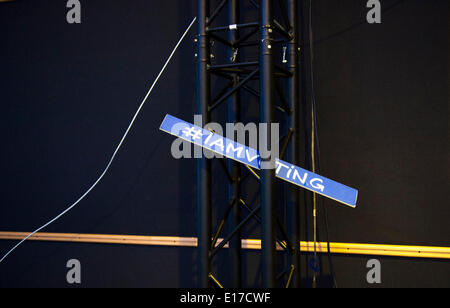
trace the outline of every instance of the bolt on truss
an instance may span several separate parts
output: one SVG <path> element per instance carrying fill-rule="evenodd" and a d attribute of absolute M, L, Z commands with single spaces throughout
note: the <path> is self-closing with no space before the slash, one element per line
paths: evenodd
<path fill-rule="evenodd" d="M 242 117 L 242 95 L 244 91 L 259 101 L 260 123 L 275 123 L 276 111 L 280 111 L 287 128 L 279 158 L 286 157 L 292 164 L 298 164 L 300 155 L 300 120 L 299 79 L 298 0 L 198 0 L 198 26 L 196 39 L 196 113 L 202 115 L 203 125 L 210 122 L 214 113 L 226 104 L 227 119 L 229 123 L 246 122 Z M 244 168 L 239 163 L 229 160 L 225 163 L 222 159 L 218 159 L 227 177 L 227 200 L 222 204 L 228 204 L 225 213 L 213 233 L 212 210 L 212 161 L 206 158 L 197 159 L 198 256 L 198 274 L 200 287 L 223 286 L 220 277 L 213 273 L 212 264 L 213 260 L 226 244 L 229 248 L 227 251 L 231 266 L 229 270 L 231 285 L 225 287 L 242 288 L 242 261 L 241 232 L 243 227 L 251 221 L 257 221 L 261 227 L 262 250 L 261 254 L 263 287 L 300 287 L 300 241 L 299 214 L 300 193 L 297 187 L 285 184 L 285 224 L 280 218 L 276 204 L 277 196 L 275 181 L 275 169 L 261 170 L 259 176 L 251 167 Z M 243 195 L 242 184 L 248 177 L 254 177 L 259 188 L 259 205 L 251 207 Z M 288 267 L 282 273 L 277 273 L 277 245 L 286 251 Z M 213 95 L 211 79 L 213 75 L 226 81 L 225 87 Z M 216 59 L 212 52 L 216 44 L 226 51 L 226 59 Z M 244 11 L 254 13 L 256 20 L 246 23 L 242 17 Z M 257 59 L 246 59 L 250 54 L 257 55 Z M 279 16 L 275 17 L 275 5 L 278 5 Z M 218 243 L 218 239 L 223 232 L 225 238 Z M 271 138 L 267 135 L 267 143 L 270 149 Z M 259 89 L 255 89 L 255 83 L 259 85 Z"/>

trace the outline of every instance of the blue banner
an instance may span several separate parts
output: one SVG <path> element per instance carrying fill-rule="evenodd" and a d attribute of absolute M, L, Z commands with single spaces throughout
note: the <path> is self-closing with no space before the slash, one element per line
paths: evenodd
<path fill-rule="evenodd" d="M 354 208 L 356 207 L 358 192 L 357 190 L 334 181 L 301 168 L 287 162 L 278 159 L 276 162 L 276 176 L 281 179 L 314 192 Z"/>
<path fill-rule="evenodd" d="M 182 139 L 197 145 L 228 158 L 235 160 L 255 169 L 260 169 L 260 155 L 258 151 L 192 124 L 167 114 L 164 120 L 160 127 L 161 130 Z M 349 206 L 356 207 L 358 191 L 354 189 L 281 160 L 277 158 L 275 172 L 277 177 L 291 183 Z"/>

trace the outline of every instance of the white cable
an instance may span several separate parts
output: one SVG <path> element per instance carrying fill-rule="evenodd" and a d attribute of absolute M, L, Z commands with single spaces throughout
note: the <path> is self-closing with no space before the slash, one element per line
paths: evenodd
<path fill-rule="evenodd" d="M 0 263 L 2 263 L 15 249 L 32 236 L 60 218 L 72 209 L 90 193 L 102 179 L 109 169 L 119 150 L 127 136 L 137 117 L 156 84 L 170 62 L 173 56 L 181 43 L 184 39 L 195 22 L 197 18 L 195 17 L 182 36 L 173 50 L 165 64 L 153 83 L 139 107 L 134 116 L 121 140 L 110 160 L 103 172 L 100 176 L 95 182 L 78 200 L 65 210 L 53 219 L 30 234 L 22 240 L 16 245 L 6 254 L 1 258 Z"/>

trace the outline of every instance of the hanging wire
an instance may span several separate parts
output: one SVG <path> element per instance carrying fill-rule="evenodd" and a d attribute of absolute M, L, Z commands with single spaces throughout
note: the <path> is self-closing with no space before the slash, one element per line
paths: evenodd
<path fill-rule="evenodd" d="M 115 150 L 106 167 L 102 173 L 94 183 L 79 199 L 58 215 L 54 218 L 48 222 L 31 233 L 23 239 L 10 250 L 0 259 L 0 264 L 17 248 L 28 239 L 38 232 L 45 228 L 60 218 L 72 209 L 84 199 L 97 185 L 103 178 L 108 171 L 118 152 L 126 138 L 142 108 L 143 107 L 158 81 L 173 57 L 179 46 L 184 39 L 195 22 L 197 18 L 195 17 L 186 30 L 172 51 L 168 59 L 165 63 L 162 69 L 159 73 L 140 105 L 130 123 L 121 140 Z"/>

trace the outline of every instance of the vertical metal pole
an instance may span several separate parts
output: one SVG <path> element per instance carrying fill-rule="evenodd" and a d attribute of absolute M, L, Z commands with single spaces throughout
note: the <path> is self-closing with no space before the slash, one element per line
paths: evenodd
<path fill-rule="evenodd" d="M 228 185 L 228 201 L 231 202 L 234 197 L 235 203 L 228 219 L 228 229 L 230 233 L 239 225 L 241 217 L 241 207 L 239 201 L 241 197 L 241 186 L 239 181 L 240 175 L 240 165 L 232 160 L 228 160 L 228 167 L 234 181 Z M 241 233 L 239 230 L 229 242 L 229 251 L 231 270 L 231 286 L 234 288 L 242 288 L 241 249 Z M 240 122 L 240 99 L 239 90 L 236 93 L 232 95 L 228 101 L 228 123 L 233 123 Z M 229 0 L 228 15 L 229 24 L 238 24 L 240 19 L 239 12 L 239 0 Z M 231 63 L 232 61 L 239 62 L 239 53 L 235 54 L 235 50 L 229 46 L 228 55 Z M 237 30 L 229 30 L 229 42 L 235 42 L 239 38 Z M 235 87 L 239 82 L 239 77 L 236 73 L 233 77 Z"/>
<path fill-rule="evenodd" d="M 260 123 L 268 123 L 268 130 L 264 137 L 267 139 L 268 150 L 271 150 L 271 140 L 270 125 L 273 121 L 274 107 L 274 75 L 273 36 L 273 0 L 260 0 L 260 7 L 261 30 L 260 45 Z M 275 239 L 274 197 L 275 188 L 274 190 L 275 169 L 263 169 L 261 172 L 261 201 L 262 223 L 262 268 L 263 286 L 266 288 L 272 288 L 276 287 L 276 248 Z"/>
<path fill-rule="evenodd" d="M 299 165 L 300 161 L 300 122 L 299 79 L 299 63 L 298 22 L 298 0 L 288 0 L 288 13 L 291 29 L 292 38 L 288 45 L 288 55 L 287 57 L 289 69 L 292 73 L 292 77 L 288 79 L 287 83 L 288 97 L 290 104 L 292 113 L 288 119 L 288 127 L 294 130 L 287 152 L 287 160 L 295 165 Z M 287 185 L 287 227 L 289 236 L 293 246 L 293 252 L 289 257 L 289 262 L 295 269 L 291 283 L 291 287 L 300 287 L 300 213 L 299 208 L 300 204 L 300 191 L 295 185 Z"/>
<path fill-rule="evenodd" d="M 211 161 L 204 157 L 197 159 L 197 198 L 198 220 L 198 272 L 199 286 L 203 288 L 209 287 L 209 275 L 211 271 L 211 263 L 209 259 L 209 255 L 211 242 Z M 196 114 L 201 114 L 203 118 L 202 126 L 210 122 L 210 112 L 207 110 L 210 103 L 210 75 L 208 71 L 208 66 L 210 63 L 210 43 L 206 27 L 210 9 L 209 4 L 210 0 L 198 0 L 198 32 L 197 69 L 196 92 L 197 93 L 196 108 Z"/>
<path fill-rule="evenodd" d="M 301 50 L 299 55 L 300 61 L 299 73 L 300 75 L 300 101 L 301 103 L 299 107 L 300 111 L 301 130 L 302 134 L 299 143 L 299 147 L 300 145 L 304 154 L 300 156 L 304 163 L 306 169 L 311 169 L 310 157 L 309 140 L 310 139 L 309 132 L 310 128 L 308 123 L 310 118 L 309 108 L 307 102 L 307 81 L 309 76 L 305 50 Z M 305 5 L 307 1 L 301 0 L 299 2 L 299 15 L 298 23 L 300 28 L 298 33 L 299 35 L 299 45 L 307 46 L 308 42 L 309 42 L 308 31 L 307 7 Z M 308 210 L 307 205 L 309 204 L 311 193 L 304 190 L 299 193 L 304 206 L 301 212 L 303 213 L 302 219 L 304 226 L 301 226 L 301 232 L 305 233 L 305 238 L 309 238 L 308 233 L 309 227 Z M 308 255 L 300 259 L 305 261 L 302 263 L 304 277 L 308 279 L 310 278 L 309 256 Z"/>

